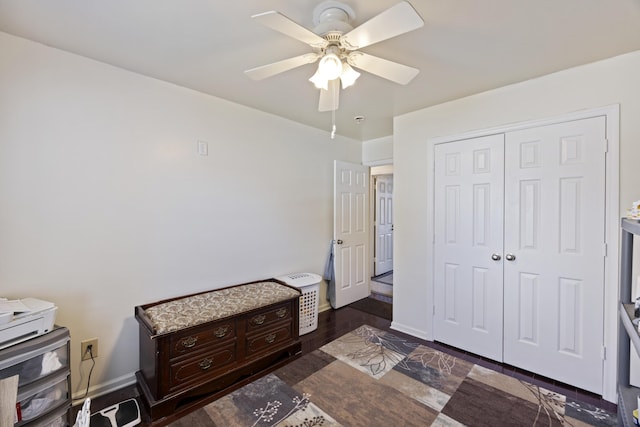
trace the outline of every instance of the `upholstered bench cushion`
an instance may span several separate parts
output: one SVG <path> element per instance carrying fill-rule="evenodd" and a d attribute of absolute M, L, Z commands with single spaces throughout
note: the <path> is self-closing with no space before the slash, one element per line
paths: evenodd
<path fill-rule="evenodd" d="M 156 334 L 160 334 L 169 332 L 231 316 L 299 296 L 301 291 L 273 281 L 265 281 L 225 288 L 174 300 L 147 308 L 145 312 L 153 327 Z"/>

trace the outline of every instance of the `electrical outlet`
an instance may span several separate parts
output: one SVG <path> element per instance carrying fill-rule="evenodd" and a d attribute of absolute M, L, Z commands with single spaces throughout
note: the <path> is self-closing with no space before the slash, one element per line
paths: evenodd
<path fill-rule="evenodd" d="M 98 357 L 98 341 L 97 337 L 92 339 L 86 340 L 81 342 L 81 361 L 88 360 Z"/>

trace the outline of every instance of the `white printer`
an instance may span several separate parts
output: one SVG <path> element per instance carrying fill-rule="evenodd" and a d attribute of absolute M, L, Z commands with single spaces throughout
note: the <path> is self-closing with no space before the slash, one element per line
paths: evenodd
<path fill-rule="evenodd" d="M 2 349 L 46 333 L 52 330 L 54 326 L 57 308 L 53 303 L 33 298 L 25 298 L 20 300 L 10 301 L 0 299 L 0 307 L 10 311 L 4 311 L 0 310 L 0 349 Z"/>

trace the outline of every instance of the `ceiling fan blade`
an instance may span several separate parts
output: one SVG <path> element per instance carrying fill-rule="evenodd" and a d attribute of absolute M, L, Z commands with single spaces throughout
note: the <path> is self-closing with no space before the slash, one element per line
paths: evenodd
<path fill-rule="evenodd" d="M 347 59 L 348 63 L 353 66 L 375 75 L 392 81 L 399 84 L 406 85 L 419 73 L 418 69 L 401 64 L 358 51 L 351 53 Z"/>
<path fill-rule="evenodd" d="M 321 37 L 304 27 L 291 20 L 287 17 L 276 11 L 270 11 L 254 15 L 251 17 L 266 26 L 281 33 L 303 42 L 315 48 L 325 47 L 327 45 L 327 41 Z"/>
<path fill-rule="evenodd" d="M 251 69 L 245 71 L 245 74 L 253 80 L 261 80 L 297 67 L 314 62 L 318 59 L 320 55 L 313 53 L 309 53 L 261 66 Z"/>
<path fill-rule="evenodd" d="M 424 21 L 410 3 L 402 1 L 364 23 L 342 36 L 341 41 L 348 50 L 354 50 L 359 49 L 422 27 L 424 25 Z"/>
<path fill-rule="evenodd" d="M 328 90 L 320 89 L 319 108 L 317 109 L 321 112 L 337 110 L 339 106 L 340 80 L 338 79 L 328 81 Z"/>

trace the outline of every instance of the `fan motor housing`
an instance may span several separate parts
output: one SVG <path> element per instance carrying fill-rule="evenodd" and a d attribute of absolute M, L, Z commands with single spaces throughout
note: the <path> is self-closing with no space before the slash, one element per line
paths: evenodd
<path fill-rule="evenodd" d="M 354 29 L 349 22 L 355 18 L 355 13 L 351 7 L 343 3 L 331 0 L 320 3 L 314 8 L 313 21 L 315 27 L 313 32 L 323 37 L 329 41 L 333 41 L 326 38 L 326 34 L 336 33 L 340 35 Z"/>

